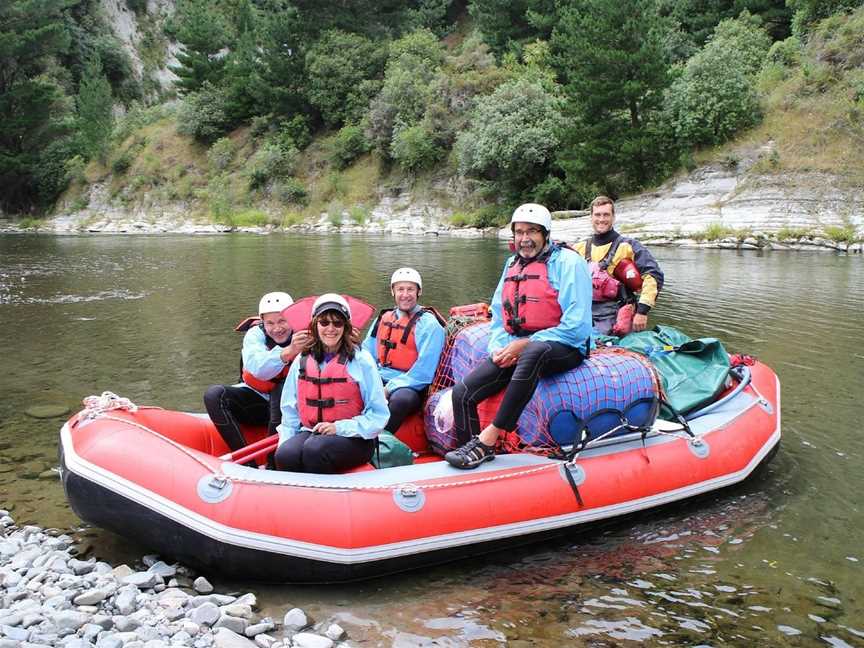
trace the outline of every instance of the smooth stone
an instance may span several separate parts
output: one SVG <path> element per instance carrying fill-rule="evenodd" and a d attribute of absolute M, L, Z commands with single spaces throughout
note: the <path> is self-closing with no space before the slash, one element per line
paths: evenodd
<path fill-rule="evenodd" d="M 242 596 L 236 599 L 235 602 L 237 604 L 247 605 L 253 609 L 257 607 L 257 597 L 252 593 L 247 593 Z"/>
<path fill-rule="evenodd" d="M 335 642 L 330 638 L 312 633 L 302 632 L 292 636 L 292 646 L 299 648 L 332 648 Z"/>
<path fill-rule="evenodd" d="M 253 638 L 260 634 L 268 632 L 275 628 L 275 623 L 268 621 L 248 626 L 245 630 L 244 634 L 249 638 Z"/>
<path fill-rule="evenodd" d="M 326 636 L 334 641 L 338 641 L 344 636 L 345 632 L 343 628 L 337 624 L 334 623 L 329 625 L 325 632 L 325 636 Z"/>
<path fill-rule="evenodd" d="M 115 616 L 113 619 L 114 626 L 120 633 L 130 632 L 135 630 L 142 624 L 139 620 L 130 616 Z"/>
<path fill-rule="evenodd" d="M 67 415 L 70 411 L 68 406 L 57 404 L 45 404 L 41 405 L 32 405 L 24 410 L 25 414 L 33 418 L 40 419 L 44 419 L 55 418 Z"/>
<path fill-rule="evenodd" d="M 110 596 L 110 591 L 96 589 L 84 592 L 73 599 L 73 603 L 80 606 L 89 605 L 93 605 L 104 600 Z"/>
<path fill-rule="evenodd" d="M 74 574 L 79 575 L 87 574 L 93 571 L 95 567 L 95 563 L 90 561 L 84 561 L 72 558 L 68 564 Z"/>
<path fill-rule="evenodd" d="M 299 630 L 309 625 L 309 621 L 307 616 L 303 610 L 299 608 L 293 608 L 287 612 L 284 617 L 283 622 L 284 627 L 289 630 Z"/>
<path fill-rule="evenodd" d="M 193 589 L 198 592 L 202 594 L 209 594 L 213 592 L 214 588 L 210 582 L 203 576 L 199 576 L 193 583 Z"/>
<path fill-rule="evenodd" d="M 252 641 L 224 627 L 217 629 L 214 633 L 214 646 L 217 648 L 255 648 L 256 644 Z"/>
<path fill-rule="evenodd" d="M 65 610 L 53 614 L 52 621 L 59 632 L 74 632 L 90 620 L 90 615 L 77 611 Z"/>
<path fill-rule="evenodd" d="M 123 641 L 119 639 L 115 636 L 111 636 L 103 639 L 98 640 L 96 644 L 96 648 L 123 648 Z"/>
<path fill-rule="evenodd" d="M 251 607 L 247 605 L 239 604 L 237 602 L 220 607 L 222 613 L 230 616 L 242 618 L 247 620 L 252 618 L 253 614 Z"/>
<path fill-rule="evenodd" d="M 147 572 L 136 572 L 123 577 L 120 581 L 124 584 L 133 585 L 142 589 L 149 589 L 154 587 L 163 581 L 158 574 Z"/>
<path fill-rule="evenodd" d="M 204 625 L 211 626 L 219 620 L 220 616 L 219 608 L 214 604 L 206 601 L 205 603 L 191 610 L 188 614 L 188 618 L 199 625 Z"/>
<path fill-rule="evenodd" d="M 0 632 L 7 638 L 16 641 L 26 641 L 30 638 L 30 633 L 27 629 L 5 625 L 6 626 L 0 626 Z"/>
<path fill-rule="evenodd" d="M 228 615 L 222 614 L 219 619 L 214 625 L 214 629 L 219 628 L 226 628 L 238 634 L 244 634 L 249 624 L 248 620 L 241 618 Z"/>
<path fill-rule="evenodd" d="M 112 573 L 116 580 L 120 581 L 127 576 L 136 573 L 127 565 L 123 564 L 113 568 Z"/>
<path fill-rule="evenodd" d="M 182 623 L 181 627 L 183 631 L 187 633 L 193 637 L 197 635 L 200 631 L 200 625 L 191 620 L 187 620 Z"/>
<path fill-rule="evenodd" d="M 121 615 L 128 615 L 135 611 L 137 607 L 137 598 L 141 591 L 135 586 L 133 585 L 124 587 L 120 590 L 115 599 L 114 604 Z"/>
<path fill-rule="evenodd" d="M 278 642 L 275 638 L 269 635 L 265 634 L 257 634 L 254 638 L 256 644 L 262 648 L 272 648 Z"/>
<path fill-rule="evenodd" d="M 168 578 L 173 577 L 176 573 L 176 567 L 169 565 L 162 561 L 158 561 L 149 567 L 148 572 L 157 574 L 163 578 Z"/>

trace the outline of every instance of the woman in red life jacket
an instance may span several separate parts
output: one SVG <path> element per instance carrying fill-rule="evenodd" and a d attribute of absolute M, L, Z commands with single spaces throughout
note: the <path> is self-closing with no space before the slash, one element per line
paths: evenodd
<path fill-rule="evenodd" d="M 313 306 L 310 330 L 313 340 L 311 348 L 292 364 L 285 382 L 281 401 L 282 421 L 278 428 L 280 438 L 275 457 L 277 468 L 288 471 L 326 473 L 342 472 L 367 462 L 372 458 L 375 438 L 387 422 L 389 413 L 382 383 L 372 356 L 356 345 L 351 336 L 351 312 L 348 303 L 341 295 L 330 293 L 317 298 Z"/>
<path fill-rule="evenodd" d="M 214 385 L 208 388 L 204 396 L 204 404 L 207 412 L 223 439 L 232 451 L 242 448 L 247 443 L 239 425 L 267 425 L 270 434 L 274 434 L 281 419 L 280 400 L 284 379 L 291 361 L 311 344 L 311 337 L 307 331 L 293 332 L 280 311 L 293 303 L 291 296 L 283 292 L 272 292 L 264 295 L 259 302 L 258 318 L 247 318 L 242 351 L 241 383 L 233 385 Z"/>

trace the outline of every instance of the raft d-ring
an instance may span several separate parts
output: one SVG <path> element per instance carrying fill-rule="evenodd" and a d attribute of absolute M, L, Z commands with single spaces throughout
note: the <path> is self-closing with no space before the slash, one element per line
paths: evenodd
<path fill-rule="evenodd" d="M 757 404 L 769 415 L 773 414 L 773 408 L 770 402 L 764 397 L 760 397 L 757 401 Z"/>
<path fill-rule="evenodd" d="M 398 485 L 393 491 L 393 497 L 394 501 L 399 508 L 406 512 L 417 512 L 425 505 L 425 492 L 412 483 Z"/>
<path fill-rule="evenodd" d="M 710 453 L 710 447 L 705 439 L 699 438 L 696 438 L 688 440 L 688 447 L 690 450 L 697 458 L 704 459 L 708 457 Z"/>
<path fill-rule="evenodd" d="M 214 504 L 219 503 L 227 499 L 232 494 L 233 488 L 232 482 L 224 476 L 218 475 L 206 475 L 200 478 L 197 485 L 197 492 L 199 497 L 205 502 Z"/>
<path fill-rule="evenodd" d="M 577 486 L 581 486 L 585 481 L 587 477 L 585 470 L 579 464 L 563 463 L 560 468 L 560 475 L 568 484 L 570 483 L 564 471 L 569 471 L 573 482 Z"/>

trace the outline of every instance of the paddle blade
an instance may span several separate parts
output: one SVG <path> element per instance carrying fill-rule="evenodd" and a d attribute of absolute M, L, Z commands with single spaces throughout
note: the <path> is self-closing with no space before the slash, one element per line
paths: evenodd
<path fill-rule="evenodd" d="M 292 329 L 296 331 L 307 329 L 312 317 L 312 308 L 318 296 L 307 296 L 296 301 L 282 311 L 282 315 L 288 322 Z M 352 315 L 352 324 L 360 330 L 364 327 L 375 313 L 375 308 L 363 300 L 347 295 L 343 295 L 350 307 Z"/>

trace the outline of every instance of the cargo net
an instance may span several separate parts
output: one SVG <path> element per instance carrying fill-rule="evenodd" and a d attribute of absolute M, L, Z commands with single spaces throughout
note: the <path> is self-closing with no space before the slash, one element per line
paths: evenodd
<path fill-rule="evenodd" d="M 565 456 L 592 440 L 647 429 L 655 421 L 661 391 L 659 377 L 650 361 L 642 355 L 617 347 L 603 347 L 591 353 L 589 358 L 576 369 L 540 379 L 536 391 L 520 416 L 516 430 L 499 441 L 499 452 L 528 452 L 552 456 Z M 424 422 L 430 445 L 436 452 L 443 454 L 459 445 L 453 426 L 451 388 L 488 356 L 487 346 L 490 335 L 490 324 L 486 321 L 453 324 L 454 334 L 449 336 L 425 409 Z M 482 429 L 492 421 L 504 395 L 503 391 L 479 404 L 478 412 Z"/>

